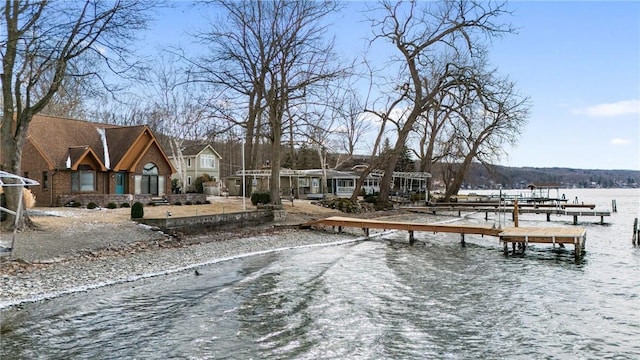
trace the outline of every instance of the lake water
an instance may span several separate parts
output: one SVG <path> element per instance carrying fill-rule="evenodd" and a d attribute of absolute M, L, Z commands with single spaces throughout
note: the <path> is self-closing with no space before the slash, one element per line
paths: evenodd
<path fill-rule="evenodd" d="M 528 249 L 524 257 L 503 257 L 501 246 L 495 238 L 466 235 L 467 246 L 461 248 L 459 234 L 416 233 L 417 245 L 409 246 L 407 232 L 397 232 L 377 240 L 350 243 L 345 245 L 297 249 L 232 260 L 200 268 L 201 276 L 194 276 L 191 271 L 127 283 L 1 310 L 0 357 L 4 359 L 68 359 L 72 358 L 111 359 L 262 359 L 423 359 L 640 359 L 640 249 L 631 246 L 633 219 L 639 216 L 640 190 L 562 190 L 568 198 L 596 204 L 599 210 L 611 210 L 611 200 L 616 199 L 618 211 L 599 225 L 600 218 L 581 217 L 579 225 L 587 228 L 586 255 L 580 264 L 574 263 L 572 245 L 561 251 L 542 244 Z M 520 226 L 571 226 L 572 218 L 553 216 L 549 224 L 542 215 L 520 215 Z M 486 224 L 483 213 L 467 218 L 470 223 Z M 303 236 L 323 236 L 314 231 Z M 498 221 L 496 214 L 488 222 Z"/>

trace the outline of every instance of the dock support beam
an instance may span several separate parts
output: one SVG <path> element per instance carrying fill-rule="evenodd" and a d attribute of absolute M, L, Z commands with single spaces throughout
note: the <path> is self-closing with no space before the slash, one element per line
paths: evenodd
<path fill-rule="evenodd" d="M 573 225 L 577 225 L 578 221 L 578 217 L 577 215 L 573 215 Z"/>
<path fill-rule="evenodd" d="M 466 246 L 465 239 L 465 234 L 463 233 L 461 233 L 461 246 L 464 247 Z"/>
<path fill-rule="evenodd" d="M 551 214 L 550 213 L 546 213 L 546 218 L 547 222 L 550 222 L 550 216 Z"/>
<path fill-rule="evenodd" d="M 409 230 L 409 239 L 410 245 L 413 245 L 415 242 L 414 232 L 413 230 Z"/>
<path fill-rule="evenodd" d="M 369 228 L 363 228 L 364 235 L 367 237 L 369 237 Z"/>

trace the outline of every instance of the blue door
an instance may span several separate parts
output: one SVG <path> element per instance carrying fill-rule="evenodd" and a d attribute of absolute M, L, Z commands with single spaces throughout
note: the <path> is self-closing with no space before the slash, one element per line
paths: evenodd
<path fill-rule="evenodd" d="M 118 194 L 124 194 L 125 192 L 126 173 L 119 172 L 115 174 L 115 193 Z"/>

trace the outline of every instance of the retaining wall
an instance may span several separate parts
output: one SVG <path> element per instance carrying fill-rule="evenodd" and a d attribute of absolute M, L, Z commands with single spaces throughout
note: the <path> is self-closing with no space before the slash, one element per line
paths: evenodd
<path fill-rule="evenodd" d="M 263 224 L 268 222 L 281 221 L 286 218 L 286 212 L 282 210 L 259 210 L 257 211 L 217 214 L 186 217 L 173 217 L 150 219 L 135 219 L 137 222 L 158 228 L 164 232 L 170 234 L 180 233 L 185 234 L 191 234 L 204 233 L 212 231 L 225 230 L 243 227 L 253 226 Z"/>

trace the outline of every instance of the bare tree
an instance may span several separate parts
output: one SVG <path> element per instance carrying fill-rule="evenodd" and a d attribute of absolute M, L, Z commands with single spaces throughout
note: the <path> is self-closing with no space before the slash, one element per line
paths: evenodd
<path fill-rule="evenodd" d="M 274 204 L 280 204 L 280 152 L 287 109 L 304 100 L 307 92 L 310 88 L 329 80 L 340 73 L 331 64 L 333 57 L 333 44 L 324 40 L 326 26 L 322 19 L 339 8 L 336 2 L 328 2 L 279 0 L 266 2 L 242 2 L 222 0 L 213 2 L 223 10 L 224 21 L 215 22 L 210 31 L 200 34 L 199 38 L 211 46 L 211 55 L 197 62 L 197 76 L 215 86 L 218 91 L 227 94 L 230 100 L 243 105 L 245 110 L 227 111 L 226 119 L 243 127 L 245 131 L 245 153 L 249 155 L 246 165 L 251 169 L 251 159 L 256 159 L 259 136 L 267 127 L 267 137 L 271 147 L 271 199 Z"/>
<path fill-rule="evenodd" d="M 185 141 L 189 140 L 196 141 L 204 141 L 208 134 L 216 133 L 213 129 L 213 116 L 208 112 L 212 107 L 207 105 L 210 99 L 202 88 L 204 85 L 188 81 L 188 70 L 180 63 L 181 57 L 165 52 L 160 56 L 159 60 L 150 71 L 151 77 L 146 95 L 146 99 L 150 112 L 156 115 L 148 123 L 157 133 L 165 136 L 170 150 L 170 154 L 173 158 L 180 185 L 184 188 L 187 182 L 186 167 L 184 163 L 183 152 Z"/>
<path fill-rule="evenodd" d="M 473 78 L 472 83 L 466 84 L 461 95 L 465 104 L 455 113 L 456 120 L 452 122 L 454 151 L 451 153 L 449 170 L 446 180 L 446 190 L 444 198 L 448 199 L 459 191 L 465 176 L 466 172 L 473 160 L 489 166 L 503 155 L 503 144 L 515 144 L 519 135 L 524 127 L 529 111 L 529 99 L 517 93 L 514 83 L 506 79 L 497 78 L 493 73 L 481 74 Z"/>
<path fill-rule="evenodd" d="M 72 1 L 40 0 L 33 1 L 5 0 L 0 6 L 3 17 L 2 26 L 6 38 L 0 39 L 0 51 L 2 58 L 2 73 L 0 77 L 2 88 L 2 122 L 0 140 L 2 167 L 16 173 L 20 172 L 22 150 L 29 124 L 33 116 L 44 109 L 60 89 L 65 78 L 96 80 L 106 85 L 105 78 L 100 76 L 99 69 L 106 68 L 118 73 L 130 70 L 134 64 L 129 61 L 130 53 L 128 47 L 136 32 L 145 27 L 148 11 L 156 4 L 151 0 L 130 1 L 116 0 L 107 2 L 98 0 Z M 17 195 L 9 193 L 7 197 L 9 208 L 16 208 Z M 19 226 L 23 226 L 24 222 L 20 221 Z"/>
<path fill-rule="evenodd" d="M 460 0 L 434 3 L 430 2 L 419 4 L 414 1 L 408 3 L 381 1 L 381 9 L 384 13 L 384 17 L 371 19 L 375 35 L 374 41 L 379 39 L 393 44 L 398 53 L 397 63 L 401 82 L 396 82 L 395 89 L 387 93 L 396 96 L 397 102 L 407 106 L 405 115 L 393 121 L 397 131 L 397 140 L 384 165 L 379 199 L 384 202 L 388 200 L 393 170 L 417 122 L 430 107 L 434 106 L 434 100 L 440 91 L 464 81 L 465 67 L 468 58 L 482 51 L 482 38 L 495 36 L 512 30 L 507 26 L 495 22 L 506 13 L 505 4 Z M 388 114 L 389 110 L 382 113 Z"/>

